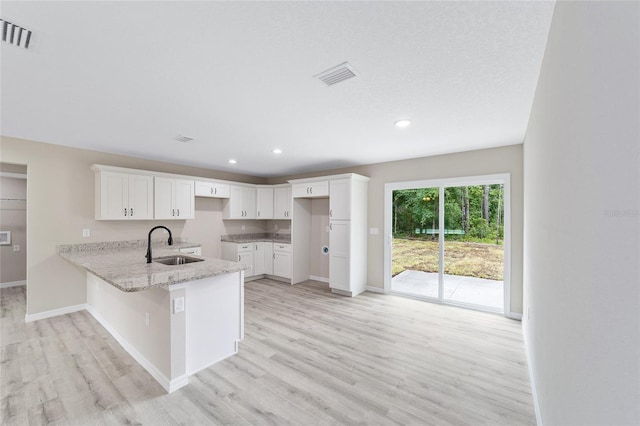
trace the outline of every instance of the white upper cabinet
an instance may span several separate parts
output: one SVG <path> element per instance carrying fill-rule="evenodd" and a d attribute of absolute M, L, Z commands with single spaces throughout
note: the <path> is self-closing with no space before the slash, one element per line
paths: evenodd
<path fill-rule="evenodd" d="M 329 213 L 330 219 L 341 220 L 351 220 L 351 179 L 341 179 L 339 180 L 332 180 L 330 183 L 330 208 Z"/>
<path fill-rule="evenodd" d="M 195 196 L 199 197 L 220 198 L 229 198 L 230 194 L 230 188 L 228 184 L 226 184 L 208 181 L 195 181 Z"/>
<path fill-rule="evenodd" d="M 274 191 L 272 187 L 262 187 L 258 186 L 256 190 L 256 198 L 257 202 L 256 213 L 256 219 L 274 219 Z"/>
<path fill-rule="evenodd" d="M 169 219 L 193 219 L 195 207 L 194 190 L 194 181 L 190 180 L 159 177 L 155 176 L 154 203 L 154 218 L 166 220 Z"/>
<path fill-rule="evenodd" d="M 96 189 L 95 216 L 96 220 L 144 220 L 153 218 L 153 176 L 148 176 L 106 171 L 99 171 L 95 169 L 96 173 L 95 183 Z"/>
<path fill-rule="evenodd" d="M 223 201 L 223 219 L 256 219 L 256 188 L 252 187 L 236 186 L 230 186 L 230 198 Z"/>
<path fill-rule="evenodd" d="M 293 184 L 292 188 L 292 192 L 293 198 L 306 198 L 325 197 L 329 196 L 329 182 L 325 180 L 321 181 L 300 183 Z"/>
<path fill-rule="evenodd" d="M 291 188 L 289 185 L 284 187 L 276 187 L 274 190 L 274 219 L 280 219 L 291 220 L 291 209 L 292 203 Z"/>

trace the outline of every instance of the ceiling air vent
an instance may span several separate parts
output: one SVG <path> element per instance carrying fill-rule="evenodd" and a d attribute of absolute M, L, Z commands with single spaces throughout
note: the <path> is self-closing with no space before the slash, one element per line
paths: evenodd
<path fill-rule="evenodd" d="M 351 65 L 346 62 L 331 68 L 321 73 L 314 76 L 314 78 L 317 78 L 323 82 L 328 86 L 331 86 L 338 83 L 356 76 L 357 75 L 355 71 Z"/>
<path fill-rule="evenodd" d="M 3 19 L 0 19 L 0 22 L 2 34 L 2 41 L 23 48 L 28 49 L 31 41 L 32 31 L 12 23 Z"/>
<path fill-rule="evenodd" d="M 185 143 L 190 142 L 194 140 L 195 139 L 187 136 L 179 135 L 174 139 L 180 142 Z"/>

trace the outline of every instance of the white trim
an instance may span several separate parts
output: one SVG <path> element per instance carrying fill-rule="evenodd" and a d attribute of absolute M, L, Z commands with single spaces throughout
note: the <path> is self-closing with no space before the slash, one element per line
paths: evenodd
<path fill-rule="evenodd" d="M 188 375 L 182 375 L 172 380 L 170 380 L 162 373 L 130 344 L 103 318 L 90 305 L 86 305 L 86 310 L 106 329 L 123 348 L 127 352 L 166 390 L 169 393 L 173 392 L 189 383 Z"/>
<path fill-rule="evenodd" d="M 531 362 L 531 359 L 527 334 L 523 324 L 522 330 L 524 341 L 525 351 L 527 358 L 528 369 L 530 381 L 533 400 L 534 408 L 536 419 L 536 423 L 538 426 L 542 426 L 542 418 L 540 409 L 538 396 L 535 381 L 535 377 L 533 373 L 533 366 Z"/>
<path fill-rule="evenodd" d="M 31 322 L 49 318 L 63 315 L 80 311 L 85 310 L 87 305 L 85 304 L 78 304 L 80 305 L 75 305 L 57 309 L 42 312 L 34 314 L 25 314 L 25 322 Z"/>
<path fill-rule="evenodd" d="M 309 280 L 317 281 L 325 283 L 329 283 L 330 282 L 328 278 L 321 277 L 312 275 L 310 275 L 309 278 Z"/>
<path fill-rule="evenodd" d="M 366 288 L 366 292 L 367 291 L 374 293 L 384 294 L 385 292 L 383 288 L 371 286 L 367 286 Z"/>
<path fill-rule="evenodd" d="M 439 187 L 439 195 L 440 211 L 443 212 L 444 201 L 443 192 L 445 187 L 502 184 L 504 189 L 504 231 L 503 242 L 504 256 L 503 285 L 504 301 L 503 312 L 506 317 L 513 318 L 511 310 L 510 290 L 511 280 L 511 206 L 510 187 L 511 173 L 501 173 L 496 174 L 423 180 L 385 183 L 384 188 L 384 236 L 385 240 L 384 249 L 384 293 L 391 293 L 391 278 L 392 234 L 392 195 L 394 190 Z M 444 237 L 443 233 L 439 233 L 440 260 L 439 275 L 439 294 L 442 294 L 443 255 L 444 247 L 443 241 Z M 440 215 L 439 227 L 443 227 L 444 215 Z M 442 299 L 434 299 L 442 303 Z M 450 300 L 445 304 L 452 304 Z"/>
<path fill-rule="evenodd" d="M 21 281 L 17 281 L 2 283 L 0 283 L 0 289 L 5 288 L 15 287 L 20 286 L 26 286 L 27 281 L 25 280 L 19 280 Z"/>
<path fill-rule="evenodd" d="M 509 312 L 504 315 L 507 317 L 514 320 L 522 321 L 522 317 L 523 315 L 521 313 Z"/>
<path fill-rule="evenodd" d="M 27 179 L 27 174 L 10 172 L 0 172 L 0 177 L 12 178 L 21 179 Z"/>

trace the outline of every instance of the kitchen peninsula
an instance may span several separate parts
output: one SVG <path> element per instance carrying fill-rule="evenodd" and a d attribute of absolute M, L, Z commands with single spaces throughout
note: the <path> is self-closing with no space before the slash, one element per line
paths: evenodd
<path fill-rule="evenodd" d="M 145 368 L 169 393 L 187 384 L 189 376 L 237 352 L 244 333 L 244 277 L 243 266 L 239 263 L 191 255 L 186 259 L 192 263 L 167 265 L 156 261 L 193 249 L 197 244 L 177 243 L 169 247 L 165 241 L 152 242 L 154 262 L 147 263 L 145 257 L 147 240 L 64 245 L 58 246 L 58 255 L 87 271 L 87 311 L 103 325 L 133 358 Z"/>

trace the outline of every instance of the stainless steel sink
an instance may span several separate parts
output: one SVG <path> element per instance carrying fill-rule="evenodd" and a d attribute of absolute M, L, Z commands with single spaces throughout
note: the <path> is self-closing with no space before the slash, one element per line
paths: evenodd
<path fill-rule="evenodd" d="M 201 259 L 182 255 L 173 255 L 171 256 L 166 256 L 153 259 L 153 261 L 167 265 L 181 265 L 191 263 L 200 262 L 205 259 Z"/>

